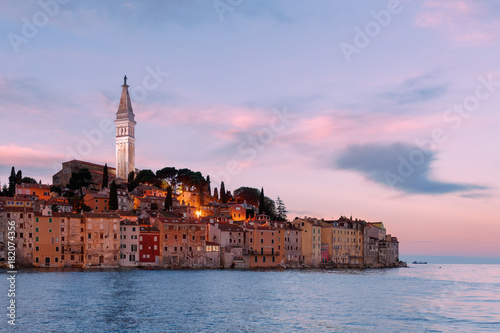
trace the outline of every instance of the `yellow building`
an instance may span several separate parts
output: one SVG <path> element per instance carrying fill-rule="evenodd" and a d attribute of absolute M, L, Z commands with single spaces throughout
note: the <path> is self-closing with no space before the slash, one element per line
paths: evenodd
<path fill-rule="evenodd" d="M 291 222 L 293 226 L 300 229 L 302 246 L 302 257 L 305 265 L 311 267 L 319 267 L 321 260 L 321 241 L 322 243 L 321 228 L 320 221 L 314 218 L 307 217 L 303 218 L 298 218 Z"/>
<path fill-rule="evenodd" d="M 367 224 L 363 221 L 353 220 L 342 217 L 338 220 L 330 221 L 321 221 L 322 230 L 321 234 L 322 242 L 328 245 L 328 262 L 336 264 L 363 265 L 364 234 L 364 225 Z"/>

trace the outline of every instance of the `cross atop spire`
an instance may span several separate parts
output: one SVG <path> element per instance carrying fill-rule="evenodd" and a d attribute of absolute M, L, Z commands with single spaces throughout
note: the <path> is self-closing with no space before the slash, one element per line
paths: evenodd
<path fill-rule="evenodd" d="M 125 74 L 124 79 L 124 85 L 127 85 L 127 77 Z"/>

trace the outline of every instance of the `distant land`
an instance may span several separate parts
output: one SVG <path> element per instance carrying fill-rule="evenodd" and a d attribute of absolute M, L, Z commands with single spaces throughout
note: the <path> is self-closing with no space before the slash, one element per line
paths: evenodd
<path fill-rule="evenodd" d="M 399 260 L 406 261 L 409 265 L 414 261 L 425 261 L 429 264 L 500 264 L 500 257 L 493 258 L 491 257 L 472 257 L 450 256 L 440 256 L 418 255 L 401 255 Z"/>

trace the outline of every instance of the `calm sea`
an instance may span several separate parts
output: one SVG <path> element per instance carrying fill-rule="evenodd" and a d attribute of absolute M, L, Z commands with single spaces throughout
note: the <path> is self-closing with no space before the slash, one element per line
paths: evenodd
<path fill-rule="evenodd" d="M 323 271 L 232 271 L 228 270 L 186 271 L 153 271 L 131 270 L 95 271 L 59 271 L 41 272 L 27 270 L 17 273 L 16 289 L 17 317 L 15 331 L 20 332 L 289 332 L 293 331 L 308 332 L 500 332 L 500 265 L 429 265 L 392 269 L 343 270 Z M 1 282 L 3 313 L 0 331 L 11 331 L 7 322 L 7 282 Z"/>

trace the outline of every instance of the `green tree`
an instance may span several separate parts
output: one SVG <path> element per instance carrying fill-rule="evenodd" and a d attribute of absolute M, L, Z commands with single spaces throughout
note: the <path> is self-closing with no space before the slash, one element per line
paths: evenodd
<path fill-rule="evenodd" d="M 225 189 L 225 185 L 223 181 L 221 182 L 220 195 L 220 200 L 223 204 L 227 203 L 227 196 L 226 198 L 227 193 Z"/>
<path fill-rule="evenodd" d="M 109 210 L 113 210 L 113 211 L 118 209 L 118 199 L 117 186 L 114 180 L 111 182 L 110 189 L 109 206 Z"/>
<path fill-rule="evenodd" d="M 275 203 L 273 200 L 266 196 L 264 200 L 265 202 L 265 214 L 269 216 L 272 220 L 276 220 L 277 218 L 276 208 Z"/>
<path fill-rule="evenodd" d="M 285 205 L 279 196 L 277 196 L 276 205 L 277 205 L 276 210 L 276 216 L 278 221 L 286 221 L 287 219 L 287 212 L 288 212 Z"/>
<path fill-rule="evenodd" d="M 102 184 L 101 189 L 107 188 L 108 186 L 109 179 L 108 172 L 107 162 L 104 167 L 103 172 Z"/>
<path fill-rule="evenodd" d="M 12 197 L 15 193 L 15 188 L 17 177 L 16 179 L 16 174 L 14 166 L 12 166 L 11 173 L 11 174 L 9 177 L 9 183 L 8 192 L 8 196 Z"/>
<path fill-rule="evenodd" d="M 167 189 L 167 194 L 165 198 L 165 211 L 169 211 L 171 210 L 173 205 L 172 192 L 172 188 L 170 185 Z"/>
<path fill-rule="evenodd" d="M 208 196 L 210 197 L 211 191 L 211 184 L 210 177 L 211 176 L 207 175 L 206 183 L 208 188 L 207 189 Z"/>
<path fill-rule="evenodd" d="M 59 206 L 55 204 L 54 204 L 50 206 L 52 207 L 51 208 L 52 212 L 58 212 L 59 210 Z"/>
<path fill-rule="evenodd" d="M 145 184 L 156 185 L 159 183 L 158 179 L 153 171 L 149 169 L 144 169 L 139 172 L 135 178 L 134 181 L 138 183 L 139 184 Z"/>
<path fill-rule="evenodd" d="M 82 188 L 86 188 L 92 184 L 93 184 L 92 176 L 90 172 L 87 168 L 82 168 L 77 173 L 73 172 L 68 184 L 68 188 L 71 190 L 76 191 L 78 190 L 80 193 L 81 196 L 82 194 Z"/>
<path fill-rule="evenodd" d="M 36 184 L 37 182 L 34 178 L 28 177 L 23 177 L 21 181 L 21 183 L 27 183 Z"/>
<path fill-rule="evenodd" d="M 60 196 L 62 193 L 61 187 L 53 185 L 53 186 L 50 187 L 50 192 L 54 192 L 59 194 Z"/>
<path fill-rule="evenodd" d="M 128 175 L 127 180 L 129 183 L 133 181 L 135 177 L 135 175 L 134 171 L 130 171 Z"/>
<path fill-rule="evenodd" d="M 91 209 L 88 205 L 86 205 L 84 201 L 84 197 L 78 194 L 76 194 L 70 199 L 70 203 L 72 204 L 74 212 L 79 213 L 82 211 L 88 212 L 92 210 Z"/>
<path fill-rule="evenodd" d="M 16 184 L 21 184 L 22 182 L 23 177 L 22 175 L 22 171 L 20 170 L 19 169 L 16 175 Z"/>
<path fill-rule="evenodd" d="M 8 189 L 6 184 L 5 183 L 2 187 L 0 194 L 0 196 L 5 197 L 3 196 L 8 196 Z"/>
<path fill-rule="evenodd" d="M 265 214 L 266 210 L 266 205 L 264 191 L 263 187 L 262 187 L 260 192 L 259 203 L 259 214 Z"/>
<path fill-rule="evenodd" d="M 258 189 L 249 187 L 240 187 L 234 191 L 234 196 L 237 201 L 238 202 L 242 202 L 246 201 L 249 204 L 256 206 L 259 204 L 260 192 Z"/>
<path fill-rule="evenodd" d="M 219 199 L 218 190 L 217 188 L 214 188 L 214 192 L 213 196 L 216 201 L 220 200 Z"/>

